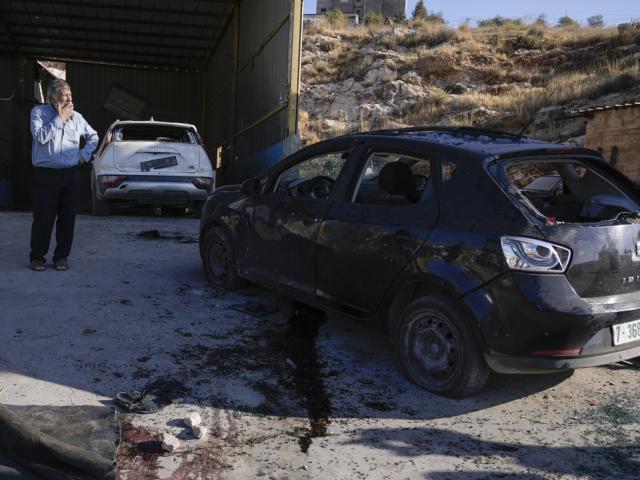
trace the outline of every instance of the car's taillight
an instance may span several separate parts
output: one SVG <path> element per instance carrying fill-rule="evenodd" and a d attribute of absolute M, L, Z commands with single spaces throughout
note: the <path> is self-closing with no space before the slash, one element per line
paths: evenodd
<path fill-rule="evenodd" d="M 501 238 L 502 249 L 506 262 L 510 269 L 518 271 L 542 273 L 561 273 L 565 271 L 569 264 L 571 257 L 571 252 L 568 248 L 553 244 L 545 241 L 523 237 L 516 237 L 506 236 Z"/>
<path fill-rule="evenodd" d="M 106 187 L 112 187 L 120 183 L 127 178 L 126 176 L 104 175 L 98 177 L 98 182 L 102 185 Z"/>
<path fill-rule="evenodd" d="M 208 177 L 192 177 L 191 179 L 193 184 L 199 189 L 201 189 L 208 190 L 212 188 L 213 184 L 213 179 Z"/>

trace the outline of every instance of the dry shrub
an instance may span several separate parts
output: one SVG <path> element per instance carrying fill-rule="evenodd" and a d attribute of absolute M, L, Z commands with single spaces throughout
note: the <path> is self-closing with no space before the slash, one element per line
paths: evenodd
<path fill-rule="evenodd" d="M 618 38 L 620 44 L 627 44 L 636 43 L 640 44 L 640 22 L 636 21 L 631 23 L 621 24 L 618 27 Z"/>
<path fill-rule="evenodd" d="M 510 84 L 506 83 L 501 84 L 493 85 L 487 87 L 485 90 L 486 93 L 490 95 L 503 95 L 508 94 L 518 89 L 519 88 L 515 85 Z"/>
<path fill-rule="evenodd" d="M 383 38 L 381 43 L 388 49 L 390 50 L 394 50 L 397 48 L 398 44 L 398 36 L 394 35 L 388 35 Z"/>
<path fill-rule="evenodd" d="M 336 38 L 328 37 L 330 38 L 321 38 L 319 42 L 318 43 L 318 47 L 321 51 L 328 52 L 332 51 L 340 45 L 340 39 Z"/>
<path fill-rule="evenodd" d="M 319 20 L 317 21 L 311 22 L 305 25 L 304 30 L 304 36 L 311 35 L 324 35 L 328 29 L 328 25 L 326 20 Z"/>
<path fill-rule="evenodd" d="M 520 34 L 510 38 L 506 38 L 504 41 L 504 48 L 508 51 L 513 51 L 521 49 L 532 50 L 538 50 L 543 48 L 546 42 L 543 36 L 536 34 L 525 33 L 527 34 Z"/>
<path fill-rule="evenodd" d="M 478 71 L 478 75 L 482 81 L 488 84 L 502 83 L 506 81 L 509 73 L 502 65 L 498 64 L 495 64 L 486 66 Z"/>
<path fill-rule="evenodd" d="M 523 82 L 527 82 L 532 83 L 533 77 L 531 71 L 519 66 L 512 69 L 508 70 L 505 77 L 508 82 L 519 83 Z"/>
<path fill-rule="evenodd" d="M 345 29 L 348 25 L 348 20 L 342 11 L 338 10 L 328 11 L 325 17 L 326 21 L 333 27 L 337 29 Z"/>
<path fill-rule="evenodd" d="M 459 33 L 460 32 L 464 34 L 470 34 L 472 31 L 472 29 L 468 22 L 465 22 L 458 26 Z"/>
<path fill-rule="evenodd" d="M 398 44 L 408 48 L 415 48 L 419 46 L 424 46 L 432 48 L 445 43 L 458 40 L 458 32 L 455 30 L 440 24 L 428 23 L 420 23 L 416 25 L 415 33 L 410 33 L 400 36 L 397 40 Z"/>
<path fill-rule="evenodd" d="M 329 59 L 331 64 L 336 70 L 338 80 L 343 80 L 350 77 L 357 77 L 359 74 L 359 61 L 358 63 L 359 51 L 358 46 L 354 46 L 343 43 L 336 49 L 329 54 Z"/>
<path fill-rule="evenodd" d="M 600 43 L 612 41 L 618 36 L 617 30 L 612 28 L 573 27 L 575 28 L 550 28 L 546 29 L 545 36 L 548 48 L 554 48 L 563 47 L 573 49 L 585 48 Z"/>
<path fill-rule="evenodd" d="M 458 73 L 459 69 L 456 64 L 455 59 L 450 56 L 441 52 L 439 52 L 421 57 L 416 64 L 416 70 L 424 79 L 435 78 L 442 80 L 454 77 Z"/>

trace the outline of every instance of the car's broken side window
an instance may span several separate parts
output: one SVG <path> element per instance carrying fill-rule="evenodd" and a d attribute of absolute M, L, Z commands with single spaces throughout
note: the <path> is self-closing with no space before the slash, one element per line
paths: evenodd
<path fill-rule="evenodd" d="M 349 152 L 333 152 L 307 159 L 291 167 L 285 171 L 279 176 L 274 189 L 275 192 L 289 197 L 313 199 L 323 199 L 328 197 L 333 190 L 334 184 L 345 165 L 349 156 Z"/>

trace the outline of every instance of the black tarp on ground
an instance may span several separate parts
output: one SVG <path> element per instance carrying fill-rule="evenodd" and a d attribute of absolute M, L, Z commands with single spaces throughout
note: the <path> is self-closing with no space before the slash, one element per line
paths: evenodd
<path fill-rule="evenodd" d="M 82 406 L 55 407 L 47 406 L 18 406 L 0 405 L 0 480 L 10 479 L 31 480 L 76 480 L 109 479 L 115 478 L 115 454 L 119 437 L 119 427 L 113 409 L 106 407 Z"/>

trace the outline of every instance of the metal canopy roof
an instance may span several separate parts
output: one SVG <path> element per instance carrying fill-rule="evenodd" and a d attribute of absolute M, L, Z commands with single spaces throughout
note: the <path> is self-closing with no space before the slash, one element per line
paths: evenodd
<path fill-rule="evenodd" d="M 640 107 L 640 101 L 629 101 L 629 102 L 610 104 L 598 105 L 572 110 L 568 113 L 571 114 L 578 115 L 588 113 L 597 112 L 614 109 L 620 109 L 634 107 Z"/>
<path fill-rule="evenodd" d="M 23 55 L 29 58 L 107 63 L 152 68 L 195 71 L 203 69 L 232 17 L 234 0 L 1 0 L 0 5 L 0 55 Z"/>

